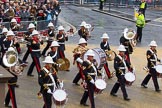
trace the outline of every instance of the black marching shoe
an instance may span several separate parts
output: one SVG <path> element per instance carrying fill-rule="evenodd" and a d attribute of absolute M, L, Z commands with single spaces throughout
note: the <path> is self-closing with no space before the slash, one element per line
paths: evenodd
<path fill-rule="evenodd" d="M 142 87 L 147 88 L 148 88 L 145 84 L 141 84 Z"/>
<path fill-rule="evenodd" d="M 126 101 L 130 101 L 131 99 L 127 97 L 124 97 L 125 102 Z"/>
<path fill-rule="evenodd" d="M 160 89 L 158 89 L 154 91 L 158 92 L 162 92 L 161 91 Z"/>
<path fill-rule="evenodd" d="M 76 86 L 80 86 L 80 84 L 76 83 L 72 83 L 76 85 Z"/>
<path fill-rule="evenodd" d="M 110 93 L 111 96 L 117 97 L 118 96 L 114 93 Z"/>
<path fill-rule="evenodd" d="M 90 106 L 88 104 L 84 103 L 80 103 L 80 105 L 86 106 Z"/>
<path fill-rule="evenodd" d="M 11 108 L 13 107 L 9 105 L 5 105 L 5 108 Z"/>
<path fill-rule="evenodd" d="M 33 77 L 35 76 L 31 74 L 29 74 L 26 76 Z"/>

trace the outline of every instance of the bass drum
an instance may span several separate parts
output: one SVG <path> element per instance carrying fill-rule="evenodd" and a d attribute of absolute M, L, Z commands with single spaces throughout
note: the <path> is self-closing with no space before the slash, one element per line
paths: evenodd
<path fill-rule="evenodd" d="M 102 49 L 98 48 L 93 48 L 95 49 L 91 49 L 93 50 L 95 55 L 94 58 L 97 62 L 97 68 L 100 69 L 103 67 L 106 62 L 106 54 Z M 87 60 L 87 56 L 86 53 L 87 53 L 86 51 L 83 57 L 83 60 Z"/>
<path fill-rule="evenodd" d="M 53 100 L 55 104 L 59 106 L 67 104 L 66 103 L 67 97 L 67 93 L 63 90 L 61 89 L 57 89 L 53 94 Z"/>

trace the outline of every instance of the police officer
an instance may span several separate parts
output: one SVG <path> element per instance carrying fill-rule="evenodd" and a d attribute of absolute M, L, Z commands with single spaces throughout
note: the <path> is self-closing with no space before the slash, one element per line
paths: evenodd
<path fill-rule="evenodd" d="M 46 51 L 48 50 L 51 44 L 54 39 L 55 35 L 54 30 L 54 26 L 52 22 L 50 22 L 47 27 L 48 27 L 48 37 L 47 44 L 43 51 L 42 52 L 42 56 L 45 56 Z"/>
<path fill-rule="evenodd" d="M 27 42 L 27 50 L 22 60 L 23 64 L 27 64 L 26 60 L 27 60 L 28 57 L 32 50 L 31 48 L 31 44 L 30 40 L 31 42 L 31 37 L 30 36 L 35 29 L 35 25 L 32 23 L 30 23 L 28 27 L 28 30 L 25 34 L 25 39 Z"/>
<path fill-rule="evenodd" d="M 147 6 L 147 4 L 145 0 L 141 0 L 139 8 L 139 11 L 141 11 L 145 18 L 145 13 Z"/>
<path fill-rule="evenodd" d="M 83 70 L 82 66 L 81 65 L 77 60 L 80 59 L 82 60 L 82 58 L 84 55 L 84 53 L 89 49 L 85 46 L 87 46 L 87 42 L 84 38 L 80 38 L 79 41 L 78 46 L 74 49 L 73 54 L 74 52 L 73 58 L 74 56 L 74 60 L 73 64 L 75 64 L 76 61 L 77 65 L 77 66 L 79 70 L 79 71 L 73 80 L 73 83 L 78 86 L 79 86 L 78 81 L 79 83 L 80 78 L 84 79 Z"/>
<path fill-rule="evenodd" d="M 108 42 L 109 37 L 107 33 L 104 33 L 101 38 L 103 39 L 101 43 L 100 44 L 100 48 L 104 50 L 105 52 L 106 50 L 109 51 L 111 50 Z M 108 66 L 108 65 L 107 61 L 104 65 L 104 68 L 109 79 L 110 78 L 112 77 Z"/>
<path fill-rule="evenodd" d="M 110 93 L 110 95 L 114 96 L 118 96 L 116 94 L 120 86 L 123 93 L 123 96 L 124 100 L 129 101 L 130 99 L 129 100 L 128 95 L 126 91 L 125 84 L 125 79 L 124 77 L 127 66 L 129 70 L 130 68 L 131 70 L 131 67 L 129 63 L 129 61 L 128 63 L 126 59 L 125 61 L 125 52 L 126 50 L 124 46 L 122 45 L 120 45 L 117 50 L 119 51 L 119 54 L 115 57 L 114 62 L 114 68 L 116 72 L 117 81 L 113 87 Z"/>
<path fill-rule="evenodd" d="M 142 38 L 142 29 L 144 28 L 145 24 L 145 20 L 144 16 L 140 10 L 139 13 L 139 14 L 136 21 L 137 33 L 137 37 L 136 38 L 137 42 L 141 42 Z"/>
<path fill-rule="evenodd" d="M 31 76 L 31 77 L 35 75 L 32 75 L 32 73 L 35 65 L 38 73 L 39 73 L 41 68 L 39 59 L 41 55 L 40 52 L 40 41 L 38 36 L 39 34 L 37 30 L 34 30 L 31 35 L 32 36 L 31 43 L 31 55 L 33 62 L 32 60 L 32 64 L 31 64 L 27 73 L 27 76 Z"/>
<path fill-rule="evenodd" d="M 86 54 L 87 55 L 87 59 L 85 62 L 84 60 L 82 64 L 83 68 L 83 73 L 85 77 L 85 82 L 87 86 L 85 89 L 84 93 L 80 102 L 80 104 L 84 106 L 88 106 L 86 103 L 86 102 L 89 96 L 89 99 L 91 104 L 91 108 L 95 108 L 94 95 L 94 83 L 96 78 L 97 72 L 96 68 L 93 62 L 94 62 L 94 54 L 93 50 L 88 50 Z"/>
<path fill-rule="evenodd" d="M 100 4 L 99 9 L 102 10 L 103 10 L 103 6 L 104 0 L 100 0 Z"/>
<path fill-rule="evenodd" d="M 52 66 L 53 63 L 54 65 L 54 63 L 51 56 L 47 56 L 43 62 L 44 63 L 45 63 L 44 67 L 41 70 L 39 74 L 39 84 L 41 88 L 41 92 L 43 95 L 44 104 L 43 108 L 51 108 L 52 106 L 52 94 L 56 87 L 57 83 L 59 83 L 59 80 L 57 76 L 57 72 L 55 70 Z"/>
<path fill-rule="evenodd" d="M 126 50 L 125 52 L 126 60 L 129 62 L 131 62 L 130 58 L 130 54 L 134 53 L 133 52 L 133 46 L 131 44 L 129 39 L 127 35 L 128 32 L 131 32 L 135 35 L 134 31 L 130 29 L 126 28 L 125 28 L 123 33 L 120 39 L 120 44 L 124 45 Z M 132 37 L 134 37 L 133 35 Z"/>
<path fill-rule="evenodd" d="M 86 22 L 84 21 L 83 20 L 80 26 L 81 27 L 78 31 L 78 36 L 79 34 L 80 38 L 84 38 L 87 42 L 88 39 L 88 36 L 89 34 L 85 27 L 86 27 Z"/>
<path fill-rule="evenodd" d="M 68 38 L 65 33 L 64 30 L 63 26 L 59 26 L 58 28 L 59 32 L 56 36 L 56 38 L 60 46 L 58 48 L 59 57 L 61 58 L 65 58 L 65 53 L 64 55 L 65 47 L 65 41 L 68 41 Z"/>
<path fill-rule="evenodd" d="M 152 77 L 155 89 L 156 92 L 160 92 L 162 90 L 159 89 L 159 85 L 157 79 L 157 73 L 155 68 L 153 67 L 156 66 L 157 61 L 161 62 L 160 61 L 157 57 L 157 52 L 156 48 L 157 46 L 156 41 L 151 41 L 149 45 L 150 47 L 149 51 L 148 49 L 146 54 L 147 58 L 147 66 L 149 70 L 149 73 L 148 74 L 144 79 L 141 84 L 141 86 L 144 86 L 142 87 L 147 88 L 147 86 L 146 86 L 150 79 Z"/>

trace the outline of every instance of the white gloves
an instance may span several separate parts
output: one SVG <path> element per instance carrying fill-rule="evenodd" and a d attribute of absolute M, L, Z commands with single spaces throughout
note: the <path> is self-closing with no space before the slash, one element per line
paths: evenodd
<path fill-rule="evenodd" d="M 61 89 L 62 87 L 63 89 L 63 81 L 62 81 L 59 83 Z"/>
<path fill-rule="evenodd" d="M 50 88 L 49 90 L 48 88 L 47 93 L 51 94 L 52 93 Z"/>
<path fill-rule="evenodd" d="M 93 79 L 90 80 L 90 81 L 93 85 L 95 83 Z"/>

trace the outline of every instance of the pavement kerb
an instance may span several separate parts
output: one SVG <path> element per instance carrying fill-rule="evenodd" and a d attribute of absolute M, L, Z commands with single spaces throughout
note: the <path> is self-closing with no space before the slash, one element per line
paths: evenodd
<path fill-rule="evenodd" d="M 112 16 L 126 20 L 130 21 L 135 23 L 135 20 L 134 20 L 124 17 L 114 14 L 107 12 L 96 9 L 92 9 L 92 11 L 94 11 L 98 12 Z"/>

